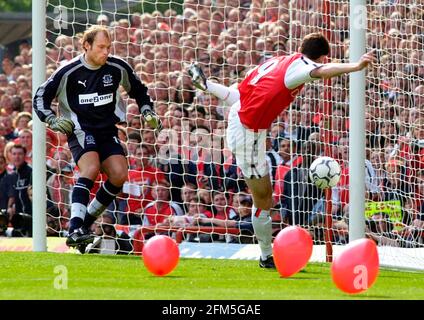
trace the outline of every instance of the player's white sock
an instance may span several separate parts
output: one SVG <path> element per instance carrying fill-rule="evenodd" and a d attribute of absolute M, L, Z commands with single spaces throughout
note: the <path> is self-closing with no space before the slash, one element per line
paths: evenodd
<path fill-rule="evenodd" d="M 96 217 L 100 216 L 105 210 L 113 200 L 114 200 L 121 190 L 122 186 L 119 187 L 114 185 L 108 179 L 100 188 L 96 194 L 95 198 L 89 203 L 87 210 L 89 215 Z"/>
<path fill-rule="evenodd" d="M 233 88 L 222 85 L 208 80 L 206 81 L 207 85 L 207 91 L 211 93 L 229 105 L 232 105 L 240 99 L 240 95 L 238 90 Z"/>
<path fill-rule="evenodd" d="M 270 255 L 272 255 L 272 220 L 270 216 L 270 210 L 265 210 L 259 209 L 252 205 L 252 222 L 255 233 L 257 239 L 261 250 L 261 256 L 263 261 Z"/>
<path fill-rule="evenodd" d="M 84 205 L 80 203 L 72 203 L 71 206 L 71 219 L 74 218 L 80 218 L 83 220 L 87 211 L 87 207 Z"/>
<path fill-rule="evenodd" d="M 98 201 L 96 197 L 89 203 L 87 210 L 88 214 L 93 215 L 91 216 L 97 217 L 101 215 L 105 210 L 107 207 Z"/>
<path fill-rule="evenodd" d="M 89 201 L 90 190 L 94 183 L 91 179 L 83 177 L 79 177 L 77 181 L 72 192 L 71 217 L 69 227 L 69 233 L 75 232 L 73 230 L 79 229 L 83 224 L 84 218 L 86 214 L 87 208 L 87 204 Z"/>
<path fill-rule="evenodd" d="M 71 216 L 69 228 L 69 233 L 71 233 L 75 230 L 80 228 L 83 224 L 84 218 L 86 214 L 87 208 L 86 206 L 80 203 L 72 203 L 71 206 Z"/>

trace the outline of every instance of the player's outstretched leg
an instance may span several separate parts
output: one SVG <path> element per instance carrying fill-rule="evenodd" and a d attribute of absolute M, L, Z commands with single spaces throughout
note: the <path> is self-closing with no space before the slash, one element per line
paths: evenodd
<path fill-rule="evenodd" d="M 204 91 L 208 90 L 207 89 L 206 77 L 203 71 L 200 67 L 197 62 L 193 62 L 188 68 L 187 71 L 191 78 L 194 86 L 199 89 Z"/>

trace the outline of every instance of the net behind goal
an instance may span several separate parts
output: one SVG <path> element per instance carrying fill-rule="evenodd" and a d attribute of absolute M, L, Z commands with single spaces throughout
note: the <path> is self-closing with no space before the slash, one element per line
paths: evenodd
<path fill-rule="evenodd" d="M 251 68 L 273 56 L 289 54 L 298 50 L 300 42 L 307 33 L 322 32 L 332 44 L 328 62 L 347 62 L 349 58 L 349 1 L 337 0 L 326 1 L 304 0 L 283 1 L 199 0 L 161 2 L 151 1 L 47 1 L 47 76 L 81 52 L 80 35 L 91 24 L 103 24 L 109 27 L 113 38 L 112 53 L 128 61 L 149 89 L 156 111 L 162 118 L 164 129 L 158 136 L 144 125 L 135 102 L 122 90 L 122 102 L 127 109 L 126 123 L 119 124 L 120 138 L 127 151 L 130 174 L 121 194 L 99 222 L 96 232 L 106 237 L 134 244 L 124 250 L 140 252 L 144 240 L 157 233 L 168 234 L 180 241 L 246 243 L 256 243 L 252 229 L 234 221 L 249 219 L 252 200 L 245 183 L 232 155 L 226 148 L 224 137 L 229 106 L 214 96 L 195 89 L 184 69 L 191 61 L 198 61 L 208 77 L 221 84 L 236 86 Z M 418 1 L 401 0 L 397 1 L 370 1 L 367 7 L 367 50 L 376 49 L 378 64 L 366 72 L 366 161 L 364 165 L 366 194 L 366 235 L 379 243 L 386 263 L 418 269 L 424 265 L 424 227 L 423 196 L 424 192 L 423 141 L 424 70 L 423 5 Z M 349 118 L 349 114 L 356 111 L 349 108 L 349 76 L 340 76 L 327 81 L 316 81 L 307 85 L 289 109 L 281 114 L 269 130 L 267 141 L 267 158 L 274 190 L 273 231 L 275 236 L 285 226 L 296 223 L 309 230 L 316 245 L 343 245 L 349 241 L 349 186 L 348 163 L 354 156 L 349 153 Z M 48 233 L 53 236 L 65 234 L 70 214 L 70 195 L 78 172 L 72 160 L 64 137 L 48 131 Z M 308 161 L 319 155 L 332 156 L 342 166 L 342 176 L 338 185 L 326 197 L 305 180 L 292 181 L 287 174 L 297 167 L 308 168 Z M 94 194 L 102 180 L 100 175 L 92 192 Z M 204 217 L 216 218 L 213 222 Z M 311 145 L 316 152 L 311 155 Z"/>

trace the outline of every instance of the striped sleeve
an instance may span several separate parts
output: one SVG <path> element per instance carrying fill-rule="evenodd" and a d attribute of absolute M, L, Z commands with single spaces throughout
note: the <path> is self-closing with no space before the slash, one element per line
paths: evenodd
<path fill-rule="evenodd" d="M 143 84 L 138 76 L 133 69 L 127 62 L 122 59 L 114 57 L 110 59 L 119 65 L 123 68 L 124 72 L 122 81 L 122 85 L 127 92 L 130 97 L 136 100 L 142 114 L 146 110 L 153 110 L 153 103 L 148 93 L 147 87 Z"/>
<path fill-rule="evenodd" d="M 44 122 L 47 117 L 55 114 L 51 108 L 51 104 L 53 100 L 58 94 L 58 89 L 62 78 L 64 73 L 62 68 L 53 73 L 49 79 L 40 86 L 37 90 L 33 100 L 33 107 L 36 113 L 40 120 Z"/>

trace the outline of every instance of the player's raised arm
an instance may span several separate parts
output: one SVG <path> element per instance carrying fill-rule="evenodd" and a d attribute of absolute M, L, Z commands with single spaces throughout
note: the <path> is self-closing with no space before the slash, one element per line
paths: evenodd
<path fill-rule="evenodd" d="M 376 62 L 376 58 L 374 54 L 374 51 L 370 51 L 362 56 L 358 62 L 354 63 L 329 63 L 322 66 L 311 71 L 311 77 L 316 78 L 329 78 L 341 75 L 347 73 L 359 71 L 367 67 L 368 65 Z"/>

